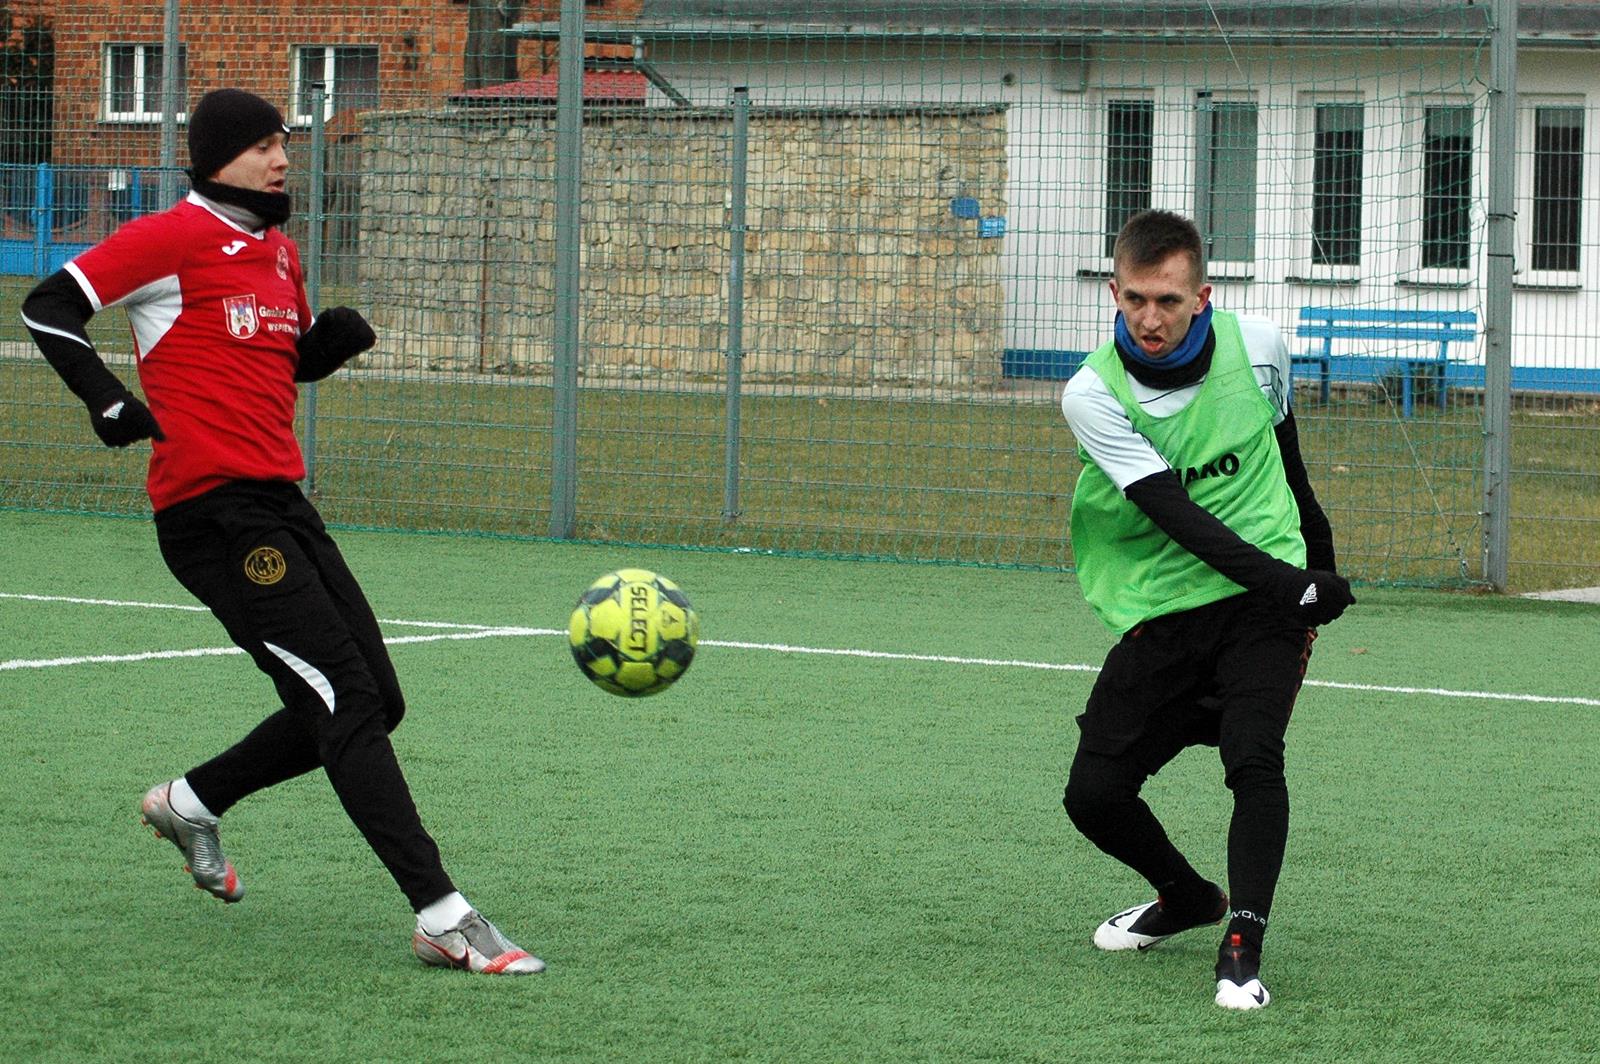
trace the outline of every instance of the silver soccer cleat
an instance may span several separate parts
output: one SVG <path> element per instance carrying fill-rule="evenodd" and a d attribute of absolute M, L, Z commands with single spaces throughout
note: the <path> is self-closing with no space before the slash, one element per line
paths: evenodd
<path fill-rule="evenodd" d="M 170 804 L 171 781 L 155 785 L 146 793 L 141 803 L 141 820 L 154 831 L 156 837 L 168 839 L 181 851 L 185 860 L 185 870 L 190 873 L 196 886 L 229 903 L 239 901 L 244 895 L 243 886 L 235 870 L 221 850 L 217 819 L 192 820 L 179 815 Z"/>
<path fill-rule="evenodd" d="M 419 919 L 413 939 L 413 949 L 418 958 L 426 964 L 488 974 L 524 975 L 542 972 L 545 968 L 543 961 L 512 943 L 493 925 L 472 909 L 457 926 L 438 935 L 428 934 Z"/>

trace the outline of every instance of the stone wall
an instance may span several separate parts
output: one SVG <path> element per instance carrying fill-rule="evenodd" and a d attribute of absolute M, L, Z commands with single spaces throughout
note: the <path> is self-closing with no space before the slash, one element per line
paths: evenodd
<path fill-rule="evenodd" d="M 979 237 L 979 220 L 955 216 L 951 199 L 970 196 L 988 216 L 1005 214 L 1006 114 L 993 106 L 753 112 L 749 136 L 744 330 L 745 380 L 850 385 L 915 382 L 981 387 L 999 382 L 1004 341 L 1001 239 Z M 393 369 L 539 375 L 550 373 L 553 326 L 555 116 L 546 111 L 375 113 L 364 120 L 360 224 L 360 285 L 382 340 L 374 362 Z M 719 378 L 726 363 L 732 122 L 726 111 L 638 110 L 586 116 L 583 173 L 581 372 L 588 377 L 669 376 L 690 380 Z"/>

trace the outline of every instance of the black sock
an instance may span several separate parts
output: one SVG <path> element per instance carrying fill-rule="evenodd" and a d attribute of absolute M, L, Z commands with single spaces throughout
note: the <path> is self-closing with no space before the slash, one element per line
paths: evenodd
<path fill-rule="evenodd" d="M 1261 952 L 1267 924 L 1266 916 L 1247 911 L 1234 910 L 1229 913 L 1229 920 L 1223 940 L 1225 948 L 1233 942 L 1233 936 L 1238 935 L 1240 944 L 1258 954 Z"/>
<path fill-rule="evenodd" d="M 1205 916 L 1213 915 L 1218 907 L 1220 888 L 1190 869 L 1189 874 L 1156 887 L 1164 908 L 1177 913 Z"/>

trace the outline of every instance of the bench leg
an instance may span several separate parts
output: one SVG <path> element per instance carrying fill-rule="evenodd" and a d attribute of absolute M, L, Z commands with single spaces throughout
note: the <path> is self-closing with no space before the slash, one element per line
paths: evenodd
<path fill-rule="evenodd" d="M 1404 418 L 1409 419 L 1413 416 L 1414 390 L 1413 378 L 1415 370 L 1413 365 L 1408 363 L 1405 367 L 1402 374 L 1402 412 Z"/>

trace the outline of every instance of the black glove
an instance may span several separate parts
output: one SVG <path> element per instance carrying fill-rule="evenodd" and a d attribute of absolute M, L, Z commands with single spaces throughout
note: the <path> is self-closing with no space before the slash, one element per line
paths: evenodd
<path fill-rule="evenodd" d="M 371 348 L 376 343 L 376 335 L 369 324 L 358 311 L 348 307 L 340 306 L 326 309 L 316 316 L 311 328 L 297 340 L 298 363 L 294 379 L 298 382 L 318 381 L 331 374 L 352 357 Z"/>
<path fill-rule="evenodd" d="M 95 433 L 106 446 L 121 448 L 143 439 L 152 438 L 162 441 L 166 438 L 153 415 L 143 402 L 131 393 L 125 391 L 106 400 L 98 401 L 90 405 L 90 420 Z"/>
<path fill-rule="evenodd" d="M 1286 565 L 1273 579 L 1269 592 L 1275 605 L 1281 608 L 1299 624 L 1309 628 L 1317 627 L 1335 620 L 1356 601 L 1347 579 L 1332 571 L 1315 569 L 1305 570 Z"/>

